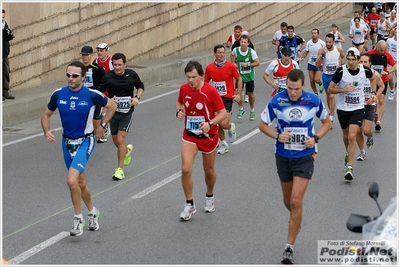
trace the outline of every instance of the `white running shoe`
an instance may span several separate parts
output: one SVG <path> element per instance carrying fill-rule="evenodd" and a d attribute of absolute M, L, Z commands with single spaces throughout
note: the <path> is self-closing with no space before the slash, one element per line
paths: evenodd
<path fill-rule="evenodd" d="M 226 144 L 222 144 L 218 150 L 217 149 L 217 154 L 223 154 L 228 153 L 228 145 Z"/>
<path fill-rule="evenodd" d="M 360 152 L 357 158 L 357 161 L 364 161 L 366 158 L 366 152 L 360 151 Z"/>
<path fill-rule="evenodd" d="M 196 207 L 195 204 L 193 205 L 186 203 L 184 209 L 184 210 L 180 215 L 181 220 L 183 220 L 187 221 L 191 219 L 192 213 L 193 215 L 196 211 Z"/>
<path fill-rule="evenodd" d="M 334 124 L 334 120 L 335 120 L 334 116 L 330 115 L 330 119 L 332 123 L 333 124 Z M 331 130 L 333 128 L 331 125 Z"/>
<path fill-rule="evenodd" d="M 85 224 L 84 220 L 78 217 L 74 217 L 74 219 L 71 231 L 70 230 L 70 235 L 73 236 L 79 236 L 83 234 L 83 228 L 85 225 Z"/>
<path fill-rule="evenodd" d="M 393 100 L 396 93 L 396 91 L 394 90 L 390 90 L 390 94 L 389 95 L 388 100 L 391 101 Z"/>
<path fill-rule="evenodd" d="M 210 213 L 214 212 L 215 211 L 214 198 L 215 197 L 205 197 L 205 207 L 204 205 L 205 212 Z"/>
<path fill-rule="evenodd" d="M 244 100 L 245 103 L 249 103 L 249 99 L 248 95 L 245 95 Z"/>
<path fill-rule="evenodd" d="M 236 140 L 236 127 L 234 123 L 231 123 L 231 128 L 228 130 L 229 142 L 232 143 Z"/>
<path fill-rule="evenodd" d="M 89 213 L 88 216 L 88 224 L 87 229 L 93 231 L 97 231 L 99 229 L 99 225 L 98 221 L 100 217 L 100 213 L 97 209 L 95 214 Z"/>

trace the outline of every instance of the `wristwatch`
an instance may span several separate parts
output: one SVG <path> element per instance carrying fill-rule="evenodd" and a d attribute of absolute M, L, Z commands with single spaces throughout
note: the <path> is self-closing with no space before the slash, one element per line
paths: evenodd
<path fill-rule="evenodd" d="M 140 100 L 140 96 L 136 95 L 135 94 L 135 99 L 136 97 L 139 101 Z"/>
<path fill-rule="evenodd" d="M 211 121 L 207 122 L 209 123 L 209 126 L 210 128 L 214 126 L 214 123 Z"/>
<path fill-rule="evenodd" d="M 277 134 L 275 139 L 278 141 L 279 137 L 279 134 Z"/>
<path fill-rule="evenodd" d="M 100 125 L 102 127 L 105 129 L 107 128 L 107 124 L 105 122 L 101 122 Z"/>
<path fill-rule="evenodd" d="M 318 135 L 315 135 L 313 136 L 315 140 L 315 143 L 319 143 L 318 142 L 320 138 Z"/>

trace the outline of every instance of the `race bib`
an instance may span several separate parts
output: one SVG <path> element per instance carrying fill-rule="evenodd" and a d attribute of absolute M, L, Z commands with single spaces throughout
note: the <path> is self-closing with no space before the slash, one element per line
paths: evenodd
<path fill-rule="evenodd" d="M 379 73 L 380 74 L 381 74 L 384 68 L 384 66 L 382 65 L 372 65 L 372 69 L 373 69 Z"/>
<path fill-rule="evenodd" d="M 85 138 L 79 138 L 77 139 L 66 139 L 66 142 L 67 148 L 72 158 L 73 157 L 76 155 L 77 151 L 82 143 L 83 143 L 84 139 Z"/>
<path fill-rule="evenodd" d="M 117 103 L 117 107 L 116 112 L 124 113 L 128 113 L 130 111 L 131 105 L 131 97 L 129 96 L 125 96 L 123 97 L 116 97 Z"/>
<path fill-rule="evenodd" d="M 227 91 L 226 82 L 224 81 L 220 82 L 213 82 L 213 84 L 214 86 L 221 96 L 226 95 L 227 93 Z"/>
<path fill-rule="evenodd" d="M 90 69 L 86 72 L 86 75 L 83 83 L 84 85 L 85 86 L 90 88 L 91 87 L 94 85 L 93 81 L 92 72 L 92 68 L 88 68 Z"/>
<path fill-rule="evenodd" d="M 239 67 L 240 65 L 240 74 L 250 74 L 252 70 L 251 71 L 251 67 L 243 67 L 240 63 Z"/>
<path fill-rule="evenodd" d="M 313 65 L 315 65 L 316 59 L 317 59 L 317 55 L 315 56 L 310 57 L 309 63 Z"/>
<path fill-rule="evenodd" d="M 203 133 L 201 129 L 200 128 L 201 123 L 206 121 L 204 116 L 186 116 L 186 130 L 193 132 L 193 133 L 198 135 Z"/>
<path fill-rule="evenodd" d="M 294 150 L 301 151 L 305 149 L 306 149 L 306 147 L 304 143 L 306 139 L 306 136 L 308 136 L 308 128 L 306 127 L 291 127 L 287 128 L 287 127 L 283 129 L 285 132 L 288 128 L 290 134 L 292 134 L 292 135 L 288 143 L 284 143 L 284 148 L 288 150 Z"/>
<path fill-rule="evenodd" d="M 278 85 L 277 92 L 278 93 L 279 93 L 287 89 L 286 80 L 287 78 L 285 77 L 283 78 L 281 78 L 277 80 Z"/>
<path fill-rule="evenodd" d="M 334 74 L 336 71 L 338 67 L 338 65 L 334 63 L 327 63 L 324 67 L 323 65 L 323 69 L 324 69 L 326 74 Z"/>
<path fill-rule="evenodd" d="M 364 90 L 363 88 L 364 92 L 365 100 L 367 101 L 370 97 L 371 99 L 372 94 L 372 90 L 371 86 L 364 86 Z"/>

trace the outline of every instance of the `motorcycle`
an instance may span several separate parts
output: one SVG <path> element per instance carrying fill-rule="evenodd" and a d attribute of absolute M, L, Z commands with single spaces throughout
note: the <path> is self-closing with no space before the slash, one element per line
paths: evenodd
<path fill-rule="evenodd" d="M 349 249 L 350 253 L 343 258 L 341 265 L 397 265 L 397 196 L 393 197 L 385 210 L 383 212 L 378 202 L 379 190 L 379 185 L 374 181 L 369 188 L 369 196 L 374 199 L 380 212 L 380 215 L 373 218 L 363 215 L 351 213 L 347 222 L 347 229 L 356 233 L 362 233 L 362 246 L 353 246 Z"/>

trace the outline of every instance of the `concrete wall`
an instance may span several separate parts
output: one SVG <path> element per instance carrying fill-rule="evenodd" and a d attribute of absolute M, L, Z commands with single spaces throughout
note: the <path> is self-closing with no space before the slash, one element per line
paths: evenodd
<path fill-rule="evenodd" d="M 223 3 L 201 2 L 186 3 L 150 2 L 123 2 L 93 3 L 89 2 L 41 3 L 2 3 L 6 12 L 6 20 L 15 33 L 16 38 L 12 41 L 10 58 L 11 76 L 11 87 L 14 91 L 64 80 L 66 65 L 73 60 L 80 59 L 80 48 L 86 44 L 95 47 L 98 43 L 105 42 L 111 46 L 111 53 L 122 52 L 127 56 L 128 61 L 132 61 L 137 65 L 147 60 L 172 55 L 209 49 L 218 43 L 224 43 L 229 35 L 233 33 L 233 26 L 239 24 L 249 31 L 253 39 L 272 33 L 279 29 L 279 24 L 284 21 L 297 27 L 319 23 L 346 15 L 353 11 L 354 3 L 335 2 L 327 3 L 250 2 L 238 3 Z"/>

